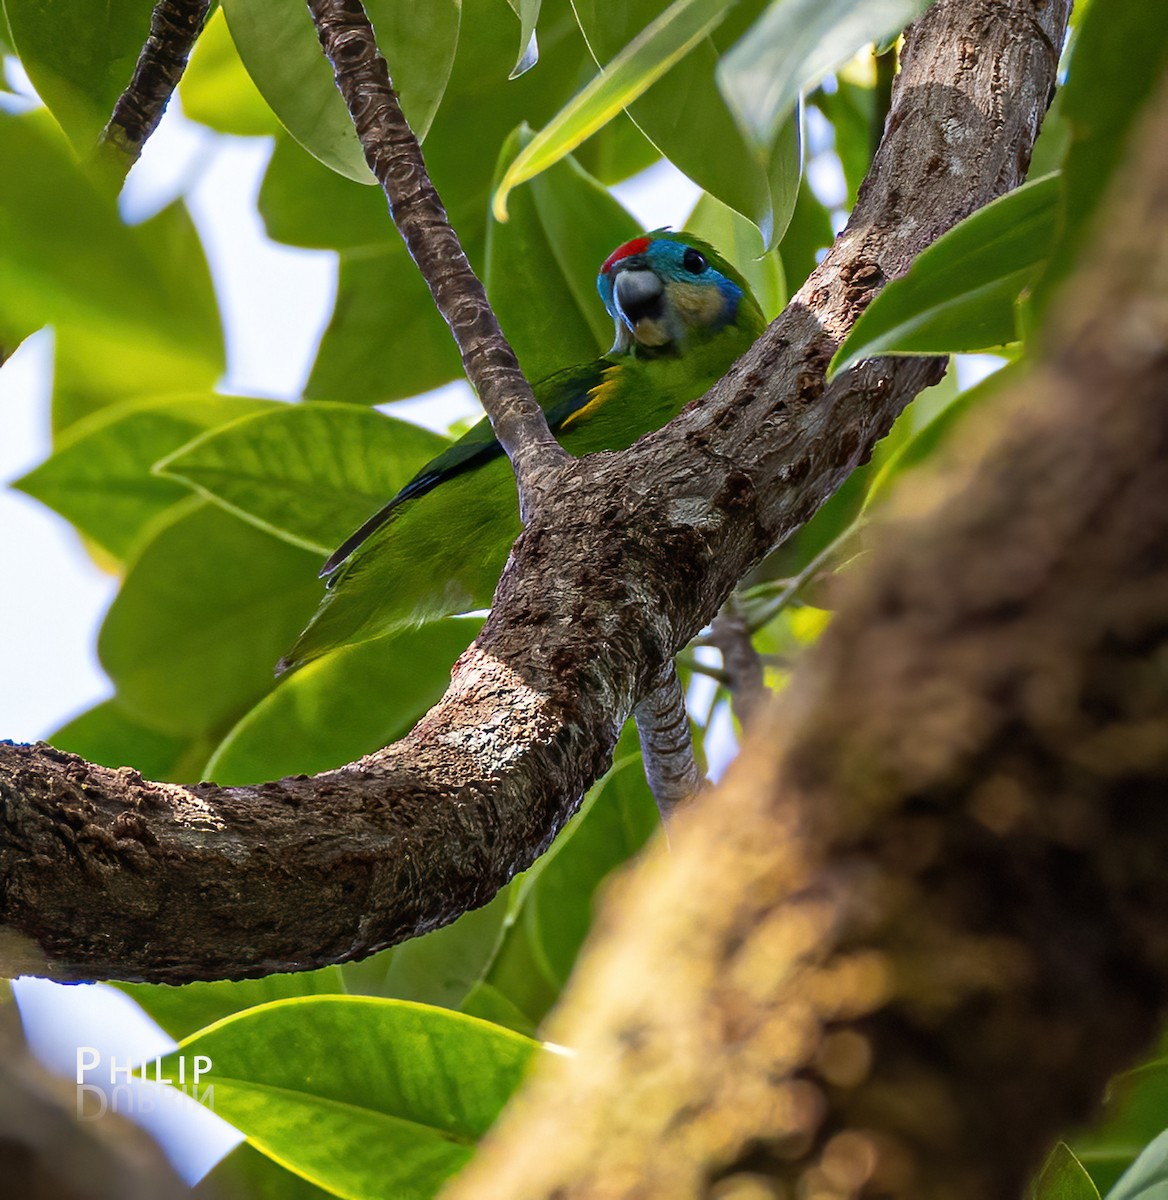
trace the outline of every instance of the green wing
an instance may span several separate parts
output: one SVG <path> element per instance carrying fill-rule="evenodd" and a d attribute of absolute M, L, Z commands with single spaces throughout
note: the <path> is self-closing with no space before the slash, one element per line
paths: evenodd
<path fill-rule="evenodd" d="M 331 576 L 374 533 L 392 518 L 401 504 L 426 494 L 442 483 L 502 455 L 502 448 L 494 436 L 489 422 L 485 417 L 444 452 L 424 466 L 396 495 L 338 547 L 321 568 L 320 577 Z M 604 372 L 611 364 L 605 360 L 568 368 L 543 379 L 535 387 L 536 396 L 554 433 L 566 420 L 589 402 L 591 390 L 603 381 Z"/>
<path fill-rule="evenodd" d="M 520 530 L 514 477 L 485 419 L 420 471 L 401 491 L 338 549 L 321 572 L 330 574 L 327 590 L 313 618 L 276 669 L 278 674 L 300 666 L 342 645 L 368 640 L 423 621 L 488 605 L 511 545 Z M 538 384 L 535 392 L 554 430 L 586 406 L 611 363 L 601 360 L 549 376 Z"/>

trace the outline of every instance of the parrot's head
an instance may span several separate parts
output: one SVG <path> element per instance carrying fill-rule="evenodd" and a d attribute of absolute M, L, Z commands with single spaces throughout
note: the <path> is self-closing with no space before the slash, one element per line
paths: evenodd
<path fill-rule="evenodd" d="M 688 233 L 657 230 L 620 245 L 604 262 L 597 280 L 599 293 L 616 326 L 616 339 L 610 353 L 639 352 L 674 354 L 683 352 L 688 342 L 715 334 L 733 324 L 760 334 L 766 321 L 745 280 L 709 244 Z"/>

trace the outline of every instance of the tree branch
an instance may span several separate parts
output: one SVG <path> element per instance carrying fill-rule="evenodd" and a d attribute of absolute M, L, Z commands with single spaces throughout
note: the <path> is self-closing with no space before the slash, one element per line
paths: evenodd
<path fill-rule="evenodd" d="M 911 488 L 866 562 L 842 581 L 836 618 L 770 718 L 756 731 L 712 803 L 692 806 L 671 826 L 671 843 L 612 891 L 547 1037 L 575 1051 L 547 1063 L 447 1194 L 447 1200 L 636 1200 L 755 1196 L 980 1200 L 1020 1196 L 1054 1138 L 1087 1118 L 1110 1076 L 1152 1041 L 1168 997 L 1168 742 L 1168 192 L 1168 80 L 1135 141 L 1139 158 L 1115 183 L 1097 226 L 1102 242 L 1056 310 L 1043 362 L 952 443 L 953 459 Z"/>
<path fill-rule="evenodd" d="M 661 669 L 657 679 L 633 709 L 640 742 L 646 778 L 663 820 L 668 821 L 679 805 L 696 793 L 700 783 L 684 696 L 673 664 L 670 660 Z"/>
<path fill-rule="evenodd" d="M 118 152 L 123 173 L 135 163 L 146 141 L 154 131 L 181 76 L 193 46 L 206 21 L 211 0 L 159 0 L 152 13 L 149 35 L 138 58 L 131 81 L 116 103 L 113 113 L 99 140 L 99 148 L 110 147 Z"/>
<path fill-rule="evenodd" d="M 762 660 L 752 641 L 751 632 L 733 593 L 712 622 L 707 643 L 720 651 L 734 713 L 741 725 L 745 727 L 766 696 Z"/>
<path fill-rule="evenodd" d="M 958 220 L 1020 180 L 1051 89 L 1068 8 L 1066 0 L 940 0 L 909 32 L 885 138 L 847 228 L 784 313 L 704 400 L 624 452 L 567 461 L 553 494 L 534 511 L 513 552 L 480 637 L 457 663 L 448 693 L 403 741 L 336 771 L 249 788 L 183 787 L 145 782 L 133 771 L 108 771 L 46 747 L 0 747 L 0 919 L 44 948 L 59 978 L 142 978 L 172 982 L 304 968 L 363 955 L 444 923 L 480 903 L 541 853 L 609 762 L 621 725 L 667 661 L 713 616 L 744 572 L 814 512 L 869 451 L 912 397 L 940 375 L 937 361 L 917 359 L 865 363 L 825 388 L 824 369 L 835 347 L 884 280 L 905 272 L 914 254 Z M 353 42 L 365 70 L 366 41 Z"/>
<path fill-rule="evenodd" d="M 460 351 L 466 375 L 477 392 L 495 434 L 511 462 L 519 487 L 521 516 L 526 520 L 538 495 L 551 491 L 559 469 L 569 457 L 553 435 L 466 255 L 427 172 L 420 147 L 403 114 L 361 0 L 307 0 L 324 52 L 333 65 L 337 86 L 347 104 L 369 166 L 385 192 L 394 221 Z"/>

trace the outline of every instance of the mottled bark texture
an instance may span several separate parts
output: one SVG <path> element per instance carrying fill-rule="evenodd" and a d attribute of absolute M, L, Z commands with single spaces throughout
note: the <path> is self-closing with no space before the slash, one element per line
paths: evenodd
<path fill-rule="evenodd" d="M 835 622 L 710 803 L 689 807 L 671 826 L 671 854 L 659 847 L 608 895 L 595 938 L 547 1035 L 573 1048 L 575 1057 L 550 1059 L 448 1195 L 449 1200 L 570 1200 L 894 1196 L 901 1200 L 1016 1198 L 1055 1137 L 1088 1116 L 1109 1076 L 1152 1040 L 1168 991 L 1168 255 L 1168 89 L 1141 135 L 1139 161 L 1115 187 L 1097 251 L 1056 314 L 1042 362 L 979 422 L 963 426 L 946 468 L 906 483 L 868 561 L 840 584 Z"/>
<path fill-rule="evenodd" d="M 321 43 L 334 69 L 337 86 L 345 100 L 370 168 L 385 192 L 394 221 L 460 351 L 465 371 L 514 469 L 519 490 L 521 514 L 526 518 L 540 496 L 553 493 L 558 469 L 569 457 L 553 435 L 466 255 L 427 172 L 420 146 L 402 111 L 361 0 L 307 0 Z"/>
<path fill-rule="evenodd" d="M 109 771 L 47 747 L 0 746 L 0 921 L 41 947 L 58 978 L 138 978 L 171 982 L 305 968 L 363 955 L 451 920 L 485 900 L 544 849 L 609 762 L 621 726 L 669 659 L 716 613 L 743 572 L 815 511 L 872 447 L 909 400 L 941 373 L 936 361 L 913 359 L 864 364 L 825 388 L 824 369 L 835 347 L 884 280 L 905 271 L 914 254 L 967 213 L 1019 182 L 1052 87 L 1068 0 L 940 0 L 908 33 L 885 138 L 846 231 L 783 314 L 710 394 L 625 452 L 570 460 L 517 541 L 482 633 L 456 665 L 448 693 L 404 740 L 337 771 L 246 788 L 182 787 L 144 782 L 132 771 Z"/>
<path fill-rule="evenodd" d="M 121 155 L 125 170 L 136 161 L 145 142 L 154 131 L 181 76 L 193 46 L 206 20 L 210 6 L 209 0 L 159 0 L 152 13 L 149 35 L 140 54 L 130 83 L 117 102 L 112 115 L 101 136 L 101 143 L 115 148 Z"/>

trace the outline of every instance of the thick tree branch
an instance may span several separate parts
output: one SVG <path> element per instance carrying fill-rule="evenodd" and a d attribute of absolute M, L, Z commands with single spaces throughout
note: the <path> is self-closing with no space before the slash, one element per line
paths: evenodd
<path fill-rule="evenodd" d="M 99 141 L 99 146 L 108 146 L 118 151 L 123 170 L 128 170 L 137 159 L 146 141 L 154 131 L 181 76 L 193 46 L 206 21 L 211 0 L 159 0 L 152 13 L 149 35 L 138 58 L 130 84 L 119 98 Z"/>
<path fill-rule="evenodd" d="M 370 167 L 385 192 L 394 221 L 460 351 L 465 370 L 514 469 L 519 489 L 521 513 L 526 521 L 538 495 L 552 489 L 558 468 L 569 458 L 553 435 L 466 255 L 427 172 L 420 147 L 403 114 L 361 0 L 307 0 L 321 43 L 334 69 L 337 86 L 345 100 Z"/>
<path fill-rule="evenodd" d="M 1096 254 L 1057 310 L 1043 362 L 953 444 L 955 459 L 911 487 L 866 564 L 843 580 L 836 619 L 778 707 L 756 732 L 713 802 L 679 813 L 670 840 L 614 890 L 548 1036 L 576 1052 L 548 1063 L 448 1194 L 449 1200 L 704 1200 L 711 1197 L 891 1197 L 901 1200 L 1016 1198 L 1054 1140 L 1087 1118 L 1109 1077 L 1154 1039 L 1168 992 L 1168 484 L 1168 78 L 1133 169 L 1115 182 Z"/>
<path fill-rule="evenodd" d="M 835 347 L 883 281 L 905 271 L 914 254 L 967 213 L 1020 181 L 1051 88 L 1068 5 L 1065 0 L 939 0 L 908 35 L 884 142 L 846 230 L 787 310 L 702 402 L 625 452 L 568 460 L 553 496 L 537 508 L 516 545 L 481 636 L 456 665 L 449 692 L 404 740 L 337 771 L 248 788 L 181 787 L 143 782 L 133 771 L 108 771 L 43 746 L 0 748 L 0 918 L 44 947 L 59 978 L 146 978 L 171 982 L 302 968 L 359 956 L 441 924 L 485 900 L 545 848 L 608 763 L 622 723 L 674 653 L 711 619 L 744 571 L 811 515 L 870 450 L 908 401 L 940 374 L 937 362 L 915 359 L 864 364 L 825 388 L 823 371 Z M 359 37 L 352 44 L 362 64 L 370 48 Z M 354 91 L 354 108 L 364 113 L 363 85 Z"/>

